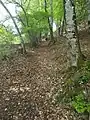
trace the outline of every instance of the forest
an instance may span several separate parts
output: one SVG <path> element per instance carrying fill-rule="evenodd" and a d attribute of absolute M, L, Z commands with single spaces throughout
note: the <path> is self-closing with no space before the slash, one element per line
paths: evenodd
<path fill-rule="evenodd" d="M 0 0 L 0 120 L 90 120 L 90 40 L 90 0 Z"/>

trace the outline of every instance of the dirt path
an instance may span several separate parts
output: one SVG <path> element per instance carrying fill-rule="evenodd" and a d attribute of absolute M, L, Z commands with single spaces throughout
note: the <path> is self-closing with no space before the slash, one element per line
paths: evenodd
<path fill-rule="evenodd" d="M 33 51 L 29 51 L 27 55 L 25 56 L 18 56 L 7 62 L 2 62 L 4 63 L 0 65 L 0 120 L 68 120 L 67 117 L 68 116 L 70 117 L 69 113 L 70 112 L 60 107 L 60 105 L 56 105 L 55 102 L 55 95 L 60 88 L 60 84 L 62 77 L 61 75 L 60 77 L 60 69 L 61 69 L 58 63 L 56 63 L 56 61 L 52 59 L 52 54 L 56 51 L 51 50 L 46 46 L 41 46 L 41 47 L 34 50 Z M 63 58 L 61 58 L 61 63 L 63 60 Z M 62 53 L 59 54 L 62 56 Z"/>
<path fill-rule="evenodd" d="M 63 80 L 63 76 L 62 72 L 66 67 L 66 55 L 65 38 L 63 41 L 62 38 L 60 39 L 61 43 L 55 45 L 50 49 L 45 43 L 41 46 L 39 48 L 32 50 L 34 51 L 29 50 L 27 55 L 23 56 L 24 55 L 19 55 L 8 61 L 4 61 L 0 63 L 0 120 L 75 120 L 70 110 L 69 109 L 71 108 L 68 108 L 62 105 L 59 105 L 55 104 L 55 98 L 57 91 L 61 89 L 61 81 Z M 84 49 L 85 54 L 89 56 L 90 51 L 89 47 L 90 43 L 88 39 L 84 37 L 81 41 L 82 47 L 82 52 Z"/>

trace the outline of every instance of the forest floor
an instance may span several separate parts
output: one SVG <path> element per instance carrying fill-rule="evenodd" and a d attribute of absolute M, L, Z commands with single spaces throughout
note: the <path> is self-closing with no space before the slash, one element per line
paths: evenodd
<path fill-rule="evenodd" d="M 56 44 L 51 47 L 47 46 L 47 42 L 43 42 L 39 47 L 32 50 L 28 50 L 27 54 L 25 55 L 15 55 L 12 59 L 5 61 L 1 61 L 0 64 L 0 120 L 75 120 L 74 117 L 73 112 L 71 112 L 71 108 L 67 106 L 59 104 L 56 104 L 56 99 L 55 99 L 58 92 L 61 88 L 61 84 L 66 74 L 64 71 L 66 70 L 67 66 L 67 56 L 66 58 L 67 51 L 67 47 L 65 43 L 65 39 L 61 38 Z M 89 57 L 90 49 L 90 36 L 85 33 L 81 32 L 80 37 L 82 46 L 82 50 L 85 55 Z"/>

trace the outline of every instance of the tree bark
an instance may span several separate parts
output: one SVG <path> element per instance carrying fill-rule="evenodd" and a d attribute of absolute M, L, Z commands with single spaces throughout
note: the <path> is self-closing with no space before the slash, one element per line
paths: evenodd
<path fill-rule="evenodd" d="M 51 1 L 51 20 L 50 22 L 50 17 L 48 17 L 48 21 L 50 33 L 50 39 L 53 43 L 54 42 L 53 31 L 53 10 L 52 6 L 53 8 L 52 3 Z M 44 0 L 45 4 L 45 12 L 48 13 L 47 8 L 47 2 L 48 1 Z"/>
<path fill-rule="evenodd" d="M 61 23 L 60 28 L 61 26 L 60 31 L 60 35 L 63 36 L 64 28 L 65 23 L 64 25 L 65 21 L 64 23 L 64 18 L 62 18 L 61 22 L 60 25 Z"/>
<path fill-rule="evenodd" d="M 82 60 L 82 55 L 81 51 L 80 46 L 78 35 L 77 25 L 76 20 L 76 16 L 75 9 L 74 0 L 64 0 L 65 8 L 65 12 L 66 26 L 67 34 L 66 34 L 69 50 L 68 54 L 69 56 L 69 66 L 72 67 L 76 67 L 77 69 L 79 61 L 81 58 Z"/>
<path fill-rule="evenodd" d="M 51 13 L 51 23 L 50 21 L 51 25 L 51 41 L 53 41 L 54 40 L 53 35 L 53 0 L 50 0 Z"/>
<path fill-rule="evenodd" d="M 88 30 L 90 34 L 90 0 L 88 0 L 88 2 L 87 6 L 88 10 L 87 9 L 88 13 Z"/>
<path fill-rule="evenodd" d="M 1 0 L 0 1 L 1 5 L 2 5 L 10 16 L 15 26 L 15 28 L 16 28 L 21 40 L 21 45 L 23 49 L 23 52 L 25 55 L 26 51 L 24 41 L 22 37 L 18 27 L 13 17 L 7 8 Z"/>

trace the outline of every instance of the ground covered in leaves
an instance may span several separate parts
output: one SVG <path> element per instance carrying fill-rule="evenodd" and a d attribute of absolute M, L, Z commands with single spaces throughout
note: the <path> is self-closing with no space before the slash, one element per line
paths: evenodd
<path fill-rule="evenodd" d="M 71 111 L 70 107 L 64 105 L 56 104 L 55 97 L 56 99 L 56 95 L 61 88 L 61 83 L 65 77 L 65 73 L 63 72 L 66 68 L 66 62 L 67 58 L 66 55 L 67 51 L 65 41 L 66 40 L 61 38 L 59 42 L 55 45 L 51 47 L 47 47 L 47 42 L 43 42 L 41 46 L 38 48 L 32 50 L 28 50 L 27 54 L 25 55 L 15 55 L 12 59 L 5 61 L 1 61 L 0 64 L 0 120 L 74 120 L 75 118 L 74 114 Z M 88 49 L 90 44 L 88 40 L 84 41 L 82 38 L 81 42 L 82 44 L 82 48 L 84 48 L 84 53 L 90 53 Z M 80 37 L 84 38 L 82 36 L 82 35 Z"/>

